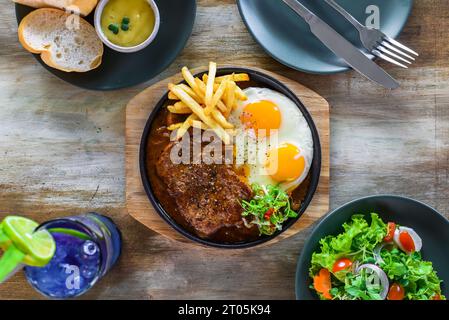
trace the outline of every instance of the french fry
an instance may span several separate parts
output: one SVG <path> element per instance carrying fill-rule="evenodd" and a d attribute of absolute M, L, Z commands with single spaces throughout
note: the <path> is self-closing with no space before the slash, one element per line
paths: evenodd
<path fill-rule="evenodd" d="M 199 96 L 197 94 L 193 89 L 185 84 L 179 84 L 178 86 L 182 89 L 194 99 L 198 102 L 201 103 L 203 102 L 203 99 Z"/>
<path fill-rule="evenodd" d="M 236 82 L 249 81 L 250 79 L 249 75 L 245 73 L 233 74 L 217 77 L 217 64 L 210 61 L 208 73 L 203 74 L 202 79 L 194 77 L 187 67 L 182 67 L 182 74 L 187 84 L 180 84 L 176 85 L 171 83 L 168 85 L 169 91 L 169 99 L 177 101 L 167 107 L 170 112 L 174 114 L 182 114 L 189 115 L 183 123 L 176 123 L 168 128 L 172 130 L 177 130 L 176 134 L 178 139 L 182 138 L 188 131 L 190 127 L 199 128 L 202 130 L 212 129 L 225 144 L 231 143 L 231 136 L 235 133 L 234 125 L 227 120 L 239 100 L 247 100 L 246 96 Z"/>
<path fill-rule="evenodd" d="M 236 82 L 243 82 L 250 81 L 250 78 L 248 74 L 244 73 L 240 74 L 233 74 L 221 76 L 215 78 L 215 83 L 218 84 L 225 80 L 230 80 Z M 207 82 L 208 77 L 207 74 L 204 74 L 203 77 L 203 81 L 206 82 Z"/>
<path fill-rule="evenodd" d="M 235 82 L 243 82 L 250 81 L 250 79 L 249 75 L 245 73 L 240 73 L 242 74 L 236 74 L 228 75 L 217 77 L 216 78 L 215 82 L 219 83 L 223 81 L 224 80 L 231 80 Z"/>
<path fill-rule="evenodd" d="M 216 63 L 210 61 L 209 66 L 208 80 L 206 85 L 205 100 L 206 107 L 205 111 L 206 115 L 208 115 L 212 112 L 213 108 L 212 103 L 214 91 L 215 76 L 216 76 L 217 67 Z"/>
<path fill-rule="evenodd" d="M 192 113 L 191 109 L 181 101 L 179 101 L 175 103 L 174 106 L 176 108 L 179 110 L 189 110 L 191 114 Z"/>
<path fill-rule="evenodd" d="M 178 97 L 171 92 L 169 92 L 168 95 L 168 99 L 173 100 L 179 100 Z"/>
<path fill-rule="evenodd" d="M 236 83 L 233 81 L 227 81 L 227 86 L 225 96 L 225 104 L 227 107 L 227 109 L 224 114 L 226 118 L 227 117 L 228 117 L 234 108 L 235 106 L 235 91 Z"/>
<path fill-rule="evenodd" d="M 241 88 L 237 86 L 236 87 L 236 95 L 239 100 L 244 101 L 248 100 L 248 98 Z"/>
<path fill-rule="evenodd" d="M 195 78 L 195 81 L 201 91 L 203 96 L 204 96 L 206 90 L 206 86 L 203 81 L 202 82 L 199 78 Z M 218 108 L 223 112 L 224 112 L 228 109 L 227 108 L 221 100 L 218 100 L 217 105 Z M 217 88 L 218 90 L 218 85 Z"/>
<path fill-rule="evenodd" d="M 207 114 L 213 112 L 218 103 L 221 99 L 226 89 L 227 85 L 227 81 L 223 81 L 219 86 L 213 96 L 211 103 L 205 109 L 205 113 Z"/>
<path fill-rule="evenodd" d="M 236 86 L 236 98 L 242 101 L 246 101 L 248 99 L 246 95 L 240 87 Z M 205 73 L 205 75 L 203 75 L 203 80 L 204 82 L 208 82 L 208 77 Z M 222 76 L 224 77 L 228 77 L 228 80 L 233 80 L 229 77 L 233 76 L 227 75 L 229 76 Z M 218 84 L 215 84 L 215 88 L 218 88 Z"/>
<path fill-rule="evenodd" d="M 178 129 L 176 136 L 177 140 L 181 139 L 187 132 L 190 127 L 192 126 L 193 122 L 194 121 L 198 119 L 198 118 L 195 114 L 191 114 Z"/>
<path fill-rule="evenodd" d="M 172 105 L 168 106 L 167 108 L 171 113 L 178 114 L 191 114 L 192 112 L 192 110 L 181 101 L 179 101 Z"/>
<path fill-rule="evenodd" d="M 198 78 L 196 78 L 194 79 L 196 84 L 201 91 L 202 95 L 205 96 L 206 88 L 206 83 L 205 85 L 204 81 L 203 81 Z"/>
<path fill-rule="evenodd" d="M 195 80 L 193 76 L 187 67 L 183 67 L 182 69 L 182 73 L 183 77 L 188 84 L 198 97 L 201 97 L 201 92 L 196 84 Z M 198 100 L 197 102 L 199 102 Z"/>
<path fill-rule="evenodd" d="M 207 125 L 202 122 L 198 120 L 194 120 L 192 124 L 192 127 L 197 128 L 203 130 L 207 130 L 210 128 Z"/>
<path fill-rule="evenodd" d="M 173 84 L 169 84 L 169 90 L 175 94 L 184 104 L 191 108 L 193 113 L 197 115 L 199 119 L 200 119 L 210 128 L 215 131 L 218 136 L 225 144 L 229 144 L 231 141 L 229 134 L 212 118 L 204 113 L 204 109 L 191 97 L 185 92 L 181 89 Z"/>
<path fill-rule="evenodd" d="M 233 129 L 234 127 L 235 126 L 230 123 L 229 123 L 223 115 L 219 110 L 216 109 L 212 111 L 212 115 L 214 118 L 223 128 L 228 129 Z"/>
<path fill-rule="evenodd" d="M 166 128 L 170 131 L 173 131 L 178 129 L 184 124 L 182 123 L 177 123 L 172 125 L 171 125 Z"/>
<path fill-rule="evenodd" d="M 212 102 L 212 104 L 215 108 L 215 106 L 222 98 L 225 92 L 227 87 L 228 81 L 223 81 L 218 88 L 214 94 Z"/>

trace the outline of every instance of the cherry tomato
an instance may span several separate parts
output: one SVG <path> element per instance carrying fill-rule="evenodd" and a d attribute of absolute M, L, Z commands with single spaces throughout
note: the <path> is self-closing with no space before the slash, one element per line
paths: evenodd
<path fill-rule="evenodd" d="M 314 287 L 316 291 L 322 294 L 324 298 L 330 300 L 332 299 L 332 295 L 330 294 L 331 286 L 331 278 L 330 273 L 327 269 L 323 268 L 322 268 L 317 275 L 314 276 Z"/>
<path fill-rule="evenodd" d="M 265 220 L 270 220 L 272 214 L 274 213 L 274 209 L 273 208 L 269 208 L 271 209 L 268 209 L 266 213 L 264 215 Z"/>
<path fill-rule="evenodd" d="M 388 222 L 387 229 L 387 234 L 384 239 L 384 242 L 389 242 L 393 241 L 394 235 L 396 228 L 396 224 L 393 222 Z"/>
<path fill-rule="evenodd" d="M 405 291 L 403 287 L 399 284 L 395 283 L 393 283 L 390 288 L 388 294 L 387 299 L 390 300 L 403 300 L 405 296 Z"/>
<path fill-rule="evenodd" d="M 413 238 L 410 235 L 407 231 L 401 231 L 399 235 L 399 240 L 401 244 L 405 251 L 410 252 L 414 252 L 415 250 L 415 246 Z"/>
<path fill-rule="evenodd" d="M 332 269 L 333 273 L 347 269 L 351 267 L 352 265 L 352 261 L 346 258 L 342 258 L 342 259 L 337 260 L 334 264 Z"/>

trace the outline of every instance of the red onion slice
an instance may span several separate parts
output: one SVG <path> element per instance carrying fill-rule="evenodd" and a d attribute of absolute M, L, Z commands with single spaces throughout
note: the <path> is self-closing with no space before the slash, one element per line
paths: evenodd
<path fill-rule="evenodd" d="M 381 254 L 380 254 L 382 250 L 387 244 L 388 243 L 381 243 L 376 246 L 373 251 L 375 260 L 377 264 L 385 263 L 381 256 Z"/>
<path fill-rule="evenodd" d="M 389 288 L 389 282 L 388 278 L 386 274 L 382 269 L 377 266 L 373 264 L 364 264 L 360 266 L 359 266 L 356 271 L 357 274 L 361 272 L 361 270 L 365 269 L 370 270 L 376 274 L 377 275 L 380 282 L 381 289 L 380 296 L 382 300 L 385 300 L 388 294 Z"/>
<path fill-rule="evenodd" d="M 373 251 L 375 260 L 376 261 L 376 265 L 380 265 L 381 264 L 386 262 L 382 259 L 381 254 L 382 249 L 386 248 L 386 250 L 391 250 L 391 249 L 396 246 L 392 243 L 384 243 L 386 242 L 379 244 L 375 247 Z"/>

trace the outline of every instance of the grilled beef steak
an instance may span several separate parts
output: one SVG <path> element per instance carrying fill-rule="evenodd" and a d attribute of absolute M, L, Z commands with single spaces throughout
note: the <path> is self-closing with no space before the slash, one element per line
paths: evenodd
<path fill-rule="evenodd" d="M 249 232 L 243 223 L 241 215 L 243 210 L 240 204 L 241 200 L 250 200 L 252 193 L 250 189 L 229 166 L 212 164 L 173 164 L 169 156 L 175 143 L 170 143 L 161 154 L 156 166 L 157 173 L 167 186 L 167 191 L 177 204 L 178 212 L 200 237 L 209 238 L 226 228 L 237 228 L 243 233 Z"/>

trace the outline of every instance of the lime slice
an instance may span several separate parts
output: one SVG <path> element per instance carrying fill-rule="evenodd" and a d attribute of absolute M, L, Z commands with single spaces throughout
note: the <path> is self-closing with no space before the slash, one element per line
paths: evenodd
<path fill-rule="evenodd" d="M 23 217 L 14 216 L 10 216 L 5 218 L 2 224 L 3 233 L 11 240 L 15 247 L 26 255 L 23 262 L 32 266 L 43 267 L 51 260 L 55 252 L 56 246 L 53 238 L 47 230 L 42 230 L 34 232 L 38 225 L 36 222 Z"/>
<path fill-rule="evenodd" d="M 47 230 L 51 233 L 58 233 L 63 234 L 70 235 L 83 240 L 91 240 L 91 237 L 84 233 L 76 230 L 63 228 L 52 228 Z"/>
<path fill-rule="evenodd" d="M 5 235 L 2 229 L 2 224 L 0 224 L 0 249 L 3 249 L 1 250 L 6 251 L 9 246 L 10 246 L 11 242 L 11 241 L 7 235 Z"/>

